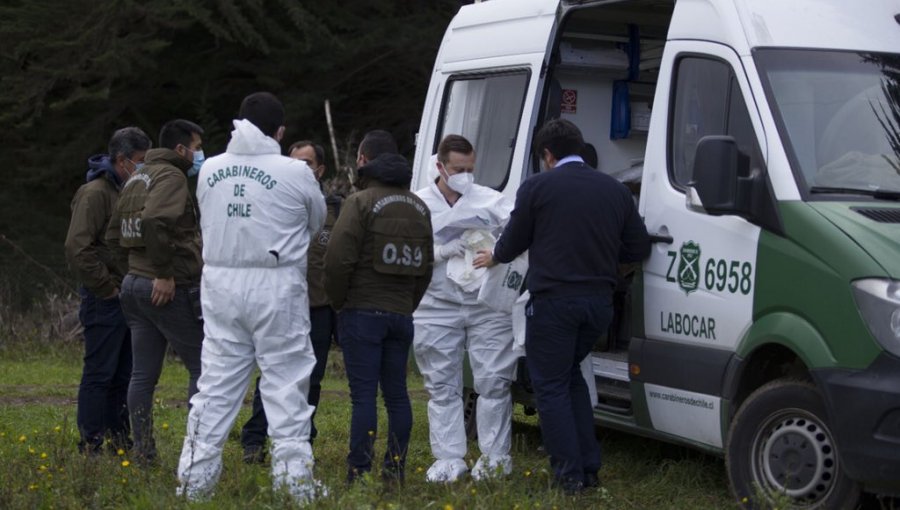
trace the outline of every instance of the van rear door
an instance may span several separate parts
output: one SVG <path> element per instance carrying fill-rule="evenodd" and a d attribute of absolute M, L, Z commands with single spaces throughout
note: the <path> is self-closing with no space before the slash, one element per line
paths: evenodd
<path fill-rule="evenodd" d="M 431 160 L 441 139 L 448 134 L 461 134 L 472 142 L 476 150 L 476 182 L 497 189 L 513 199 L 519 182 L 527 175 L 528 154 L 537 100 L 541 94 L 547 51 L 556 21 L 559 0 L 492 0 L 461 8 L 447 29 L 432 74 L 417 141 L 412 189 L 421 189 L 437 176 Z"/>

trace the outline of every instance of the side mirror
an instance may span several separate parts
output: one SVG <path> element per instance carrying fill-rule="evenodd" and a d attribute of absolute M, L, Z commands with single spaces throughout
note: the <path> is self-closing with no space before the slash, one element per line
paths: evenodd
<path fill-rule="evenodd" d="M 751 161 L 748 155 L 740 151 L 734 138 L 730 136 L 704 136 L 698 143 L 694 162 L 692 179 L 686 194 L 686 204 L 689 209 L 704 212 L 711 215 L 735 215 L 740 216 L 757 225 L 780 235 L 784 233 L 783 227 L 773 193 L 766 177 L 765 168 L 751 168 Z"/>
<path fill-rule="evenodd" d="M 692 180 L 689 186 L 694 189 L 700 204 L 696 203 L 692 192 L 688 192 L 692 208 L 699 205 L 707 213 L 713 215 L 738 214 L 741 210 L 738 200 L 739 195 L 738 190 L 738 177 L 749 175 L 749 158 L 740 152 L 733 137 L 727 136 L 705 136 L 699 141 L 695 156 Z"/>

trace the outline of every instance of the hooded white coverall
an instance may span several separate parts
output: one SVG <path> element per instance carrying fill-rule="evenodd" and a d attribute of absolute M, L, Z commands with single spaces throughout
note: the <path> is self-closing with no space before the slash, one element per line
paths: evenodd
<path fill-rule="evenodd" d="M 482 455 L 473 471 L 473 477 L 480 478 L 491 475 L 495 469 L 507 474 L 511 468 L 510 458 L 512 405 L 509 389 L 517 358 L 512 349 L 513 339 L 511 313 L 498 312 L 477 302 L 478 287 L 473 291 L 465 291 L 447 275 L 448 261 L 435 260 L 432 279 L 425 295 L 414 314 L 414 354 L 429 394 L 428 413 L 432 453 L 437 460 L 425 476 L 429 481 L 454 481 L 467 470 L 463 459 L 467 450 L 462 397 L 463 355 L 468 350 L 477 398 L 476 413 L 479 446 Z M 435 243 L 440 246 L 460 237 L 468 230 L 487 230 L 496 234 L 508 220 L 513 204 L 500 193 L 492 189 L 475 184 L 451 207 L 433 181 L 429 186 L 416 192 L 425 201 L 431 212 Z"/>
<path fill-rule="evenodd" d="M 310 326 L 306 276 L 308 248 L 311 236 L 322 228 L 326 213 L 325 201 L 312 170 L 304 162 L 282 156 L 280 145 L 247 120 L 237 120 L 226 153 L 206 160 L 199 173 L 197 194 L 201 217 L 204 263 L 201 292 L 205 336 L 198 393 L 194 395 L 178 469 L 179 491 L 194 500 L 210 494 L 220 474 L 222 449 L 246 393 L 254 363 L 261 369 L 260 389 L 273 442 L 272 459 L 273 485 L 286 487 L 301 502 L 313 498 L 314 484 L 312 476 L 313 457 L 309 439 L 312 410 L 306 398 L 315 358 L 309 337 Z"/>

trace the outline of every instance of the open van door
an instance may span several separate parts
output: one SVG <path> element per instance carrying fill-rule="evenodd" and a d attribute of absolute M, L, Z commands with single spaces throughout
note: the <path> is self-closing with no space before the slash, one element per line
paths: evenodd
<path fill-rule="evenodd" d="M 421 189 L 437 176 L 430 160 L 441 139 L 448 134 L 460 134 L 472 142 L 476 150 L 476 182 L 502 192 L 514 199 L 517 184 L 526 177 L 530 159 L 528 151 L 532 134 L 529 127 L 535 123 L 537 97 L 541 97 L 547 50 L 556 23 L 559 0 L 494 0 L 461 8 L 448 27 L 435 63 L 417 139 L 412 190 Z M 511 4 L 523 16 L 509 17 Z"/>

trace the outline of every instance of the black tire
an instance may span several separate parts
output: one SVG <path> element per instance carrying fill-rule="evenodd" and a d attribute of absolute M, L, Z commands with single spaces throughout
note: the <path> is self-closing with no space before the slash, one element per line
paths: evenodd
<path fill-rule="evenodd" d="M 479 395 L 471 388 L 463 388 L 463 398 L 464 426 L 467 439 L 472 440 L 477 439 L 476 408 L 476 402 Z"/>
<path fill-rule="evenodd" d="M 821 397 L 814 385 L 806 381 L 790 379 L 778 379 L 764 385 L 752 393 L 738 410 L 730 426 L 726 448 L 726 465 L 732 492 L 738 501 L 750 508 L 768 508 L 787 498 L 791 499 L 793 508 L 816 509 L 844 509 L 855 508 L 861 496 L 861 486 L 847 477 L 842 471 L 834 438 L 827 421 L 826 411 Z M 768 501 L 757 501 L 762 496 Z"/>

